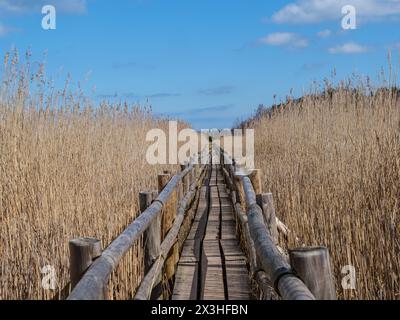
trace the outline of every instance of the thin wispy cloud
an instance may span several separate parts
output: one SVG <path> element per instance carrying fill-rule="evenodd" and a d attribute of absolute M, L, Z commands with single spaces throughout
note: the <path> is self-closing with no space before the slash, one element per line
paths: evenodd
<path fill-rule="evenodd" d="M 210 107 L 193 108 L 185 110 L 174 112 L 160 113 L 164 116 L 168 116 L 185 120 L 190 122 L 194 127 L 198 129 L 203 128 L 206 123 L 205 128 L 225 128 L 226 124 L 233 123 L 235 117 L 233 112 L 232 112 L 235 106 L 234 104 L 221 104 L 223 105 L 208 106 Z M 225 124 L 225 126 L 221 126 L 221 124 Z"/>
<path fill-rule="evenodd" d="M 131 99 L 150 99 L 155 98 L 155 99 L 159 98 L 160 99 L 162 98 L 177 97 L 182 95 L 179 93 L 170 93 L 166 92 L 147 94 L 140 94 L 133 92 L 129 92 L 121 93 L 115 92 L 113 93 L 101 93 L 97 94 L 97 98 L 104 99 L 116 99 L 120 98 Z"/>
<path fill-rule="evenodd" d="M 156 67 L 154 65 L 143 63 L 139 63 L 135 61 L 119 61 L 121 62 L 116 62 L 112 63 L 111 67 L 116 70 L 126 70 L 133 69 L 148 70 L 153 69 Z"/>
<path fill-rule="evenodd" d="M 264 45 L 277 46 L 281 46 L 297 48 L 304 48 L 308 46 L 308 40 L 301 36 L 295 33 L 285 32 L 279 32 L 275 33 L 272 33 L 263 38 L 259 38 L 257 42 L 260 44 Z"/>
<path fill-rule="evenodd" d="M 111 99 L 118 98 L 118 93 L 100 93 L 96 95 L 97 98 L 102 99 Z"/>
<path fill-rule="evenodd" d="M 197 108 L 193 108 L 181 111 L 170 113 L 168 114 L 175 116 L 187 116 L 199 118 L 197 117 L 202 116 L 208 116 L 212 113 L 224 112 L 229 110 L 233 108 L 235 104 L 222 104 L 224 105 L 220 105 L 205 107 Z"/>
<path fill-rule="evenodd" d="M 332 31 L 328 29 L 324 29 L 326 30 L 323 30 L 317 33 L 317 36 L 320 38 L 327 38 L 331 36 L 332 32 Z"/>
<path fill-rule="evenodd" d="M 358 44 L 354 42 L 349 42 L 342 45 L 334 47 L 328 49 L 329 54 L 358 54 L 368 52 L 370 49 L 367 47 Z"/>
<path fill-rule="evenodd" d="M 55 6 L 58 12 L 66 13 L 71 14 L 82 14 L 86 12 L 87 8 L 87 4 L 86 0 L 0 0 L 0 14 L 22 14 L 41 13 L 41 8 L 45 5 L 51 5 Z"/>
<path fill-rule="evenodd" d="M 115 69 L 123 69 L 132 68 L 137 66 L 137 63 L 135 62 L 116 62 L 112 64 L 112 68 Z"/>
<path fill-rule="evenodd" d="M 198 108 L 190 110 L 190 113 L 193 114 L 199 114 L 215 112 L 221 112 L 229 110 L 234 107 L 234 104 L 225 104 L 223 105 L 214 106 L 208 107 Z"/>
<path fill-rule="evenodd" d="M 9 30 L 8 29 L 7 27 L 1 24 L 0 25 L 0 37 L 3 37 L 7 35 Z"/>
<path fill-rule="evenodd" d="M 153 93 L 155 94 L 146 95 L 146 97 L 151 98 L 162 98 L 177 97 L 182 95 L 179 93 Z"/>
<path fill-rule="evenodd" d="M 396 42 L 398 43 L 393 43 L 387 46 L 387 48 L 390 50 L 394 50 L 392 49 L 396 50 L 400 50 L 400 42 Z"/>
<path fill-rule="evenodd" d="M 0 38 L 9 35 L 11 33 L 20 31 L 20 29 L 4 25 L 0 23 Z"/>
<path fill-rule="evenodd" d="M 306 63 L 301 67 L 302 71 L 314 71 L 319 70 L 326 66 L 326 63 L 324 62 L 314 62 L 312 63 Z"/>
<path fill-rule="evenodd" d="M 343 15 L 341 10 L 344 5 L 351 5 L 356 8 L 358 17 L 364 20 L 373 20 L 396 16 L 400 16 L 400 0 L 315 0 L 297 0 L 297 1 L 290 3 L 272 15 L 271 20 L 276 23 L 289 23 L 293 24 L 298 23 L 316 23 L 324 21 L 340 20 Z"/>
<path fill-rule="evenodd" d="M 224 95 L 231 94 L 234 90 L 235 88 L 232 86 L 222 86 L 218 87 L 199 90 L 198 93 L 202 95 L 214 96 L 219 95 Z"/>

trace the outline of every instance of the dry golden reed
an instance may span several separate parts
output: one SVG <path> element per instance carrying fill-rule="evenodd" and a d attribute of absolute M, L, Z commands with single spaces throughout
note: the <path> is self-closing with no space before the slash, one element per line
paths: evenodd
<path fill-rule="evenodd" d="M 147 164 L 145 154 L 148 144 L 145 140 L 146 132 L 155 127 L 167 129 L 167 122 L 153 116 L 150 110 L 120 104 L 110 105 L 103 102 L 100 107 L 95 107 L 77 90 L 72 90 L 69 83 L 64 90 L 56 91 L 45 77 L 43 65 L 36 68 L 27 61 L 20 64 L 18 55 L 16 51 L 5 57 L 0 102 L 0 299 L 40 299 L 65 298 L 68 289 L 63 291 L 69 281 L 69 263 L 68 240 L 83 236 L 100 238 L 105 247 L 138 215 L 138 192 L 156 190 L 157 173 L 165 169 Z M 138 245 L 132 248 L 114 274 L 110 283 L 110 298 L 127 299 L 132 297 L 142 276 L 142 250 L 140 240 Z M 43 290 L 41 269 L 47 265 L 53 266 L 55 270 L 57 290 Z"/>
<path fill-rule="evenodd" d="M 326 245 L 330 250 L 338 296 L 342 299 L 400 299 L 400 106 L 400 93 L 398 89 L 371 89 L 369 81 L 357 80 L 357 87 L 350 82 L 340 83 L 335 89 L 330 85 L 314 94 L 309 94 L 298 100 L 291 99 L 273 110 L 260 109 L 256 117 L 247 122 L 246 126 L 255 128 L 255 167 L 263 170 L 264 190 L 273 192 L 278 217 L 302 240 L 300 244 L 291 238 L 287 247 L 299 246 L 303 243 L 307 245 Z M 354 265 L 356 273 L 356 290 L 346 290 L 342 289 L 342 268 L 347 265 Z M 394 87 L 386 82 L 386 87 Z"/>

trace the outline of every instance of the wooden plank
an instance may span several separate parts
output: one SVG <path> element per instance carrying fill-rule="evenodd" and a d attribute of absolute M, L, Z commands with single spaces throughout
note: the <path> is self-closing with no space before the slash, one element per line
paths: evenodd
<path fill-rule="evenodd" d="M 201 278 L 203 279 L 201 298 L 205 300 L 223 300 L 227 298 L 231 300 L 250 299 L 250 290 L 248 273 L 246 265 L 246 259 L 240 248 L 240 244 L 236 237 L 236 227 L 231 200 L 227 192 L 220 166 L 214 166 L 210 181 L 210 205 L 207 220 L 207 201 L 206 192 L 202 195 L 190 233 L 184 244 L 176 276 L 176 282 L 172 299 L 178 300 L 195 299 L 197 295 L 197 289 L 199 274 L 199 262 L 203 262 L 201 268 L 203 274 Z M 202 258 L 196 251 L 200 244 L 202 240 L 203 253 Z"/>
<path fill-rule="evenodd" d="M 174 288 L 172 296 L 172 300 L 195 300 L 197 297 L 197 287 L 198 269 L 198 265 L 196 262 L 192 262 L 184 263 L 181 260 L 177 269 L 175 280 Z"/>
<path fill-rule="evenodd" d="M 245 300 L 250 299 L 250 289 L 248 271 L 246 265 L 246 259 L 239 247 L 239 243 L 237 239 L 230 240 L 221 240 L 221 245 L 223 250 L 225 262 L 227 283 L 228 287 L 228 300 Z"/>
<path fill-rule="evenodd" d="M 189 233 L 188 237 L 185 241 L 182 250 L 175 278 L 175 282 L 172 296 L 172 300 L 197 300 L 197 291 L 200 254 L 200 243 L 204 232 L 207 210 L 207 187 L 203 186 L 201 189 L 199 204 L 196 211 L 193 224 Z"/>
<path fill-rule="evenodd" d="M 222 260 L 221 258 L 218 240 L 214 240 L 209 241 L 205 240 L 203 244 L 204 251 L 206 260 L 206 266 L 205 270 L 206 274 L 205 278 L 203 298 L 205 300 L 225 300 L 225 294 L 223 276 Z"/>

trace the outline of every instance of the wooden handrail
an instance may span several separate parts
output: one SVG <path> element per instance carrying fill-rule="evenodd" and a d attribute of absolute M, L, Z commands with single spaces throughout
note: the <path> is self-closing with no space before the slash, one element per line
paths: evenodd
<path fill-rule="evenodd" d="M 233 203 L 242 241 L 249 260 L 250 272 L 263 292 L 267 295 L 275 295 L 274 291 L 284 299 L 295 300 L 313 300 L 317 298 L 335 298 L 333 284 L 326 274 L 330 276 L 329 255 L 326 248 L 320 248 L 317 260 L 314 253 L 315 249 L 308 247 L 310 253 L 306 250 L 292 252 L 289 259 L 283 254 L 283 250 L 279 247 L 276 235 L 277 225 L 270 222 L 275 220 L 278 225 L 278 229 L 286 231 L 286 235 L 291 231 L 276 217 L 271 194 L 262 194 L 260 171 L 256 169 L 255 174 L 248 175 L 244 174 L 237 175 L 237 166 L 232 158 L 222 149 L 213 145 L 210 149 L 196 156 L 202 159 L 207 155 L 209 161 L 211 156 L 216 154 L 221 157 L 222 171 L 229 189 Z M 177 208 L 175 204 L 174 214 L 168 229 L 164 234 L 161 244 L 159 239 L 158 254 L 152 258 L 153 262 L 147 267 L 147 271 L 136 293 L 135 300 L 145 300 L 151 297 L 153 287 L 159 282 L 160 274 L 164 264 L 170 266 L 169 270 L 172 275 L 175 271 L 174 261 L 169 264 L 172 248 L 177 245 L 177 238 L 185 218 L 194 210 L 193 205 L 199 197 L 199 190 L 210 162 L 202 162 L 199 166 L 196 158 L 188 165 L 182 166 L 181 173 L 174 175 L 160 192 L 149 206 L 94 260 L 73 289 L 68 300 L 98 300 L 107 298 L 107 286 L 110 275 L 127 252 L 163 211 L 171 208 L 171 201 L 175 201 L 177 188 L 181 189 Z M 313 278 L 313 270 L 317 272 L 324 281 Z M 302 280 L 293 269 L 294 264 L 301 272 Z M 74 274 L 75 279 L 79 279 L 79 274 Z"/>
<path fill-rule="evenodd" d="M 197 188 L 200 186 L 198 181 L 194 181 L 190 187 L 189 191 L 180 203 L 177 216 L 172 227 L 161 245 L 160 254 L 153 264 L 151 268 L 142 281 L 140 286 L 136 293 L 135 300 L 146 300 L 150 297 L 152 288 L 155 284 L 155 278 L 159 273 L 165 261 L 166 257 L 168 253 L 171 249 L 175 242 L 181 226 L 184 220 L 186 211 L 197 193 Z M 205 171 L 203 167 L 203 169 L 199 179 L 200 182 L 204 176 Z"/>
<path fill-rule="evenodd" d="M 269 291 L 273 290 L 284 299 L 291 300 L 315 300 L 316 298 L 307 286 L 296 274 L 289 263 L 288 258 L 282 254 L 282 250 L 275 243 L 276 239 L 272 239 L 269 229 L 266 225 L 263 214 L 263 210 L 257 203 L 257 196 L 252 181 L 248 175 L 237 175 L 235 161 L 230 155 L 220 148 L 222 166 L 224 176 L 231 193 L 236 214 L 237 214 L 250 264 L 250 271 L 260 287 L 263 291 Z M 289 229 L 277 218 L 275 218 L 279 231 L 286 230 L 286 236 Z M 244 198 L 245 204 L 235 203 L 236 199 L 240 199 L 240 194 L 241 190 L 244 194 Z M 236 184 L 239 180 L 240 188 Z M 247 208 L 244 213 L 242 208 Z"/>
<path fill-rule="evenodd" d="M 290 266 L 283 257 L 275 245 L 264 222 L 262 210 L 256 203 L 254 190 L 249 177 L 243 176 L 242 180 L 246 197 L 247 212 L 249 228 L 260 265 L 270 279 L 272 285 L 283 298 L 289 300 L 314 300 L 315 298 L 305 284 L 295 275 Z"/>
<path fill-rule="evenodd" d="M 173 176 L 169 182 L 156 198 L 151 205 L 122 232 L 102 253 L 90 266 L 67 298 L 69 300 L 101 300 L 106 298 L 107 285 L 110 275 L 124 256 L 146 230 L 152 222 L 160 213 L 172 194 L 184 177 L 191 173 L 195 166 L 192 162 L 187 168 L 180 173 Z"/>

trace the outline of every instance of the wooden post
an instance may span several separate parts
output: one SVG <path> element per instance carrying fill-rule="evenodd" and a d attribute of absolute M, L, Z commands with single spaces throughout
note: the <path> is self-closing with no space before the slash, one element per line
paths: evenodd
<path fill-rule="evenodd" d="M 233 205 L 235 205 L 237 201 L 236 191 L 234 190 L 231 191 L 231 196 Z"/>
<path fill-rule="evenodd" d="M 161 236 L 161 217 L 159 214 L 152 222 L 148 228 L 144 233 L 144 271 L 145 275 L 149 271 L 153 264 L 160 254 Z M 157 196 L 157 192 L 140 192 L 139 197 L 140 211 L 143 213 L 151 204 L 153 200 Z M 151 296 L 151 300 L 157 299 L 161 296 L 162 292 L 162 277 L 161 272 L 156 278 L 154 289 Z"/>
<path fill-rule="evenodd" d="M 199 164 L 195 164 L 194 167 L 194 178 L 195 180 L 198 179 L 198 178 L 200 174 L 200 166 Z"/>
<path fill-rule="evenodd" d="M 260 169 L 256 169 L 252 171 L 252 172 L 249 176 L 249 177 L 251 181 L 256 195 L 262 193 L 261 173 L 261 171 Z"/>
<path fill-rule="evenodd" d="M 191 169 L 190 170 L 188 174 L 188 189 L 189 191 L 191 184 L 192 186 L 193 181 L 193 168 Z"/>
<path fill-rule="evenodd" d="M 182 185 L 182 189 L 181 187 L 182 193 L 182 197 L 183 199 L 187 192 L 187 182 L 188 180 L 186 175 L 185 178 L 184 176 L 181 183 Z M 184 165 L 180 165 L 181 171 L 184 171 L 186 168 L 187 167 L 185 163 Z"/>
<path fill-rule="evenodd" d="M 336 300 L 336 294 L 330 263 L 329 252 L 326 247 L 304 247 L 291 250 L 289 250 L 290 262 L 291 266 L 313 294 L 317 300 Z"/>
<path fill-rule="evenodd" d="M 167 277 L 170 281 L 175 274 L 176 268 L 179 261 L 179 256 L 180 250 L 178 241 L 176 241 L 176 242 L 172 248 L 170 253 L 171 257 L 166 260 L 167 272 Z M 172 212 L 171 214 L 173 218 L 171 225 L 172 226 L 177 216 L 178 212 L 179 203 L 177 195 L 177 190 L 175 189 L 171 196 L 171 208 Z"/>
<path fill-rule="evenodd" d="M 163 241 L 171 228 L 175 219 L 177 213 L 176 206 L 177 208 L 176 197 L 176 189 L 175 189 L 169 200 L 168 200 L 163 209 L 161 226 L 162 232 L 162 239 Z M 175 261 L 179 259 L 179 249 L 176 243 L 168 255 L 164 265 L 164 270 L 166 278 L 169 284 L 172 279 L 175 272 Z M 170 180 L 170 174 L 165 173 L 158 176 L 158 190 L 160 193 Z M 168 289 L 164 293 L 164 299 L 168 299 Z M 178 257 L 175 256 L 178 255 Z"/>
<path fill-rule="evenodd" d="M 268 229 L 272 239 L 275 244 L 278 244 L 278 231 L 276 221 L 276 217 L 272 193 L 264 193 L 262 194 L 257 194 L 256 197 L 256 201 L 262 210 L 264 219 L 264 221 Z"/>
<path fill-rule="evenodd" d="M 236 202 L 240 204 L 243 211 L 243 212 L 247 212 L 246 208 L 246 204 L 243 186 L 242 181 L 242 176 L 235 174 L 234 177 L 233 181 L 235 189 L 236 189 Z"/>
<path fill-rule="evenodd" d="M 164 206 L 162 214 L 161 233 L 161 239 L 163 240 L 168 232 L 172 224 L 171 221 L 170 213 L 169 208 L 169 203 L 167 202 Z M 158 175 L 158 192 L 160 193 L 168 183 L 170 179 L 170 175 L 165 173 L 163 174 Z"/>
<path fill-rule="evenodd" d="M 151 267 L 155 259 L 159 256 L 160 252 L 161 236 L 161 221 L 160 216 L 157 216 L 152 222 L 144 233 L 144 273 L 146 274 Z M 143 212 L 151 205 L 153 198 L 153 192 L 139 192 L 139 199 L 140 211 Z"/>
<path fill-rule="evenodd" d="M 75 287 L 83 275 L 93 262 L 97 258 L 102 254 L 102 248 L 101 241 L 97 239 L 93 238 L 78 238 L 69 241 L 70 259 L 70 268 L 71 290 Z"/>

